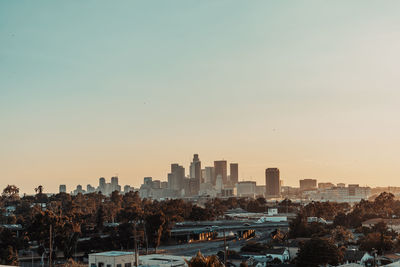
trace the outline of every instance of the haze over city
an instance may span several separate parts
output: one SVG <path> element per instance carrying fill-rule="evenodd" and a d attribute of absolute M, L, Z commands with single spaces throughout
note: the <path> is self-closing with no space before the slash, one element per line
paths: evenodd
<path fill-rule="evenodd" d="M 46 6 L 30 1 L 2 1 L 0 5 L 0 161 L 0 187 L 15 183 L 24 193 L 34 193 L 34 188 L 41 184 L 47 192 L 57 192 L 59 184 L 96 184 L 99 177 L 119 176 L 120 184 L 140 185 L 146 176 L 166 181 L 171 163 L 178 163 L 188 169 L 194 153 L 199 153 L 203 166 L 211 166 L 216 159 L 239 163 L 239 180 L 253 180 L 265 184 L 265 168 L 278 167 L 284 185 L 298 185 L 299 179 L 310 178 L 337 183 L 342 182 L 373 186 L 400 186 L 400 167 L 398 153 L 400 147 L 399 92 L 400 32 L 399 2 L 354 1 L 310 2 L 262 1 L 244 2 L 214 1 L 132 2 L 87 1 L 78 3 L 45 1 Z"/>

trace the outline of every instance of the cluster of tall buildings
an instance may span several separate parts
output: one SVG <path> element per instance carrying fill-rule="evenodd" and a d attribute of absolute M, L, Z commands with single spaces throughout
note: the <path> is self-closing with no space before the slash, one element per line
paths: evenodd
<path fill-rule="evenodd" d="M 266 170 L 266 186 L 258 186 L 255 181 L 239 181 L 239 167 L 238 163 L 229 163 L 225 160 L 215 160 L 213 166 L 206 166 L 203 168 L 198 154 L 194 154 L 193 159 L 189 167 L 189 175 L 186 175 L 184 167 L 176 163 L 171 164 L 171 170 L 167 177 L 167 183 L 162 187 L 156 186 L 151 183 L 144 182 L 140 188 L 140 195 L 143 197 L 160 198 L 181 197 L 200 197 L 204 196 L 211 197 L 230 197 L 234 196 L 245 197 L 249 197 L 264 196 L 268 198 L 280 198 L 281 184 L 279 169 L 275 168 L 270 168 Z"/>
<path fill-rule="evenodd" d="M 105 195 L 111 195 L 111 193 L 115 191 L 122 192 L 121 190 L 121 186 L 119 184 L 117 175 L 113 177 L 111 177 L 111 182 L 107 183 L 105 178 L 100 176 L 99 180 L 99 184 L 97 188 L 89 184 L 86 186 L 86 190 L 83 189 L 82 185 L 77 185 L 76 189 L 71 192 L 71 194 L 76 195 L 80 193 L 83 194 L 88 193 L 92 193 L 96 192 L 101 193 Z M 59 186 L 59 192 L 61 193 L 65 193 L 67 192 L 65 183 Z M 124 188 L 124 192 L 129 192 L 132 188 L 128 185 L 127 184 Z"/>
<path fill-rule="evenodd" d="M 198 154 L 194 154 L 193 159 L 189 167 L 189 175 L 186 176 L 184 167 L 176 163 L 171 164 L 171 170 L 167 177 L 169 193 L 174 192 L 175 196 L 180 197 L 190 197 L 202 195 L 207 195 L 216 196 L 222 194 L 229 194 L 233 195 L 235 190 L 234 189 L 238 181 L 239 176 L 238 171 L 238 163 L 230 163 L 229 174 L 228 176 L 228 164 L 226 160 L 214 161 L 214 166 L 206 166 L 203 169 Z"/>
<path fill-rule="evenodd" d="M 114 191 L 120 192 L 139 191 L 141 198 L 151 198 L 156 199 L 171 198 L 194 197 L 230 197 L 234 196 L 245 197 L 249 197 L 264 196 L 268 198 L 280 198 L 281 184 L 279 169 L 275 168 L 266 169 L 265 176 L 266 185 L 257 185 L 255 181 L 247 181 L 243 180 L 239 181 L 239 167 L 238 163 L 229 163 L 225 160 L 218 160 L 214 161 L 213 166 L 203 166 L 198 154 L 194 154 L 190 164 L 188 174 L 186 174 L 185 167 L 177 163 L 171 164 L 171 169 L 167 176 L 167 181 L 156 180 L 151 177 L 145 177 L 142 184 L 138 190 L 126 185 L 122 191 L 121 187 L 118 183 L 118 177 L 112 177 L 109 184 L 104 177 L 99 178 L 99 183 L 98 187 L 94 187 L 88 184 L 85 191 L 80 184 L 71 193 L 75 195 L 81 193 L 85 193 L 100 192 L 105 195 L 109 195 Z M 60 185 L 60 192 L 66 192 L 66 185 Z"/>
<path fill-rule="evenodd" d="M 177 163 L 171 164 L 171 169 L 167 176 L 166 182 L 150 177 L 144 177 L 143 182 L 140 188 L 136 189 L 128 185 L 124 185 L 123 192 L 119 184 L 117 176 L 111 177 L 111 181 L 108 183 L 104 177 L 99 177 L 99 184 L 96 188 L 88 184 L 85 191 L 80 184 L 71 193 L 75 195 L 81 193 L 85 193 L 100 192 L 105 195 L 109 195 L 115 191 L 126 193 L 132 191 L 138 191 L 142 198 L 162 199 L 171 198 L 224 197 L 253 197 L 262 196 L 268 199 L 278 199 L 282 197 L 294 200 L 307 201 L 322 201 L 345 202 L 353 203 L 368 198 L 371 194 L 371 188 L 367 187 L 362 187 L 357 184 L 350 184 L 347 186 L 342 183 L 335 184 L 328 182 L 323 182 L 317 183 L 317 179 L 299 179 L 299 187 L 282 186 L 282 182 L 280 178 L 280 172 L 278 168 L 267 168 L 265 171 L 265 185 L 257 185 L 255 181 L 239 179 L 239 167 L 238 163 L 229 163 L 225 160 L 217 160 L 213 162 L 213 166 L 203 166 L 198 154 L 194 154 L 191 162 L 189 166 L 189 171 L 186 175 L 185 167 Z M 60 192 L 66 192 L 66 185 L 60 185 Z"/>
<path fill-rule="evenodd" d="M 253 197 L 262 196 L 268 199 L 288 198 L 293 200 L 306 201 L 321 201 L 344 202 L 354 203 L 358 202 L 362 199 L 368 199 L 371 195 L 371 187 L 362 187 L 357 184 L 350 184 L 347 186 L 343 183 L 334 184 L 330 182 L 323 182 L 317 183 L 317 179 L 299 179 L 299 187 L 282 186 L 282 182 L 280 178 L 280 172 L 278 168 L 269 168 L 265 170 L 265 185 L 257 185 L 255 181 L 239 179 L 239 167 L 238 163 L 229 163 L 225 160 L 220 160 L 214 161 L 213 166 L 206 166 L 203 168 L 198 154 L 194 154 L 193 159 L 190 164 L 188 174 L 186 174 L 185 168 L 177 163 L 171 164 L 171 169 L 167 176 L 166 182 L 150 177 L 144 177 L 142 186 L 136 189 L 126 184 L 123 189 L 119 185 L 117 176 L 111 177 L 111 181 L 108 183 L 104 177 L 99 177 L 99 184 L 96 188 L 88 184 L 85 191 L 80 184 L 71 192 L 72 194 L 100 192 L 105 195 L 109 195 L 115 191 L 126 193 L 132 191 L 138 191 L 142 198 L 162 199 L 169 198 L 224 197 Z M 60 185 L 60 192 L 66 192 L 66 185 Z"/>

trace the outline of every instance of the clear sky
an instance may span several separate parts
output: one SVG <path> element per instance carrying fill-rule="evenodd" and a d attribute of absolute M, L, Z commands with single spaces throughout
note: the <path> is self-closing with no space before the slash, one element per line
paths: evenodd
<path fill-rule="evenodd" d="M 59 184 L 66 183 L 69 191 L 78 184 L 98 185 L 98 177 L 119 175 L 121 184 L 139 185 L 145 175 L 165 180 L 171 163 L 178 162 L 188 168 L 193 153 L 199 153 L 203 166 L 212 164 L 214 160 L 223 159 L 239 163 L 240 180 L 249 179 L 264 185 L 264 172 L 267 167 L 279 167 L 284 185 L 298 185 L 299 178 L 316 178 L 321 181 L 400 186 L 400 1 L 233 1 L 229 0 L 189 1 L 88 1 L 18 1 L 0 1 L 0 187 L 15 183 L 23 192 L 34 193 L 33 188 L 42 183 L 46 191 L 57 192 Z"/>

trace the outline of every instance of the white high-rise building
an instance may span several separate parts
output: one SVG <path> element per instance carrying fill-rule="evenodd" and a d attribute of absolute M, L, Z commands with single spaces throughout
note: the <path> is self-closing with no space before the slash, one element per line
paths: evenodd
<path fill-rule="evenodd" d="M 205 167 L 204 172 L 205 176 L 204 174 L 204 182 L 207 183 L 211 183 L 213 182 L 214 172 L 214 167 Z"/>

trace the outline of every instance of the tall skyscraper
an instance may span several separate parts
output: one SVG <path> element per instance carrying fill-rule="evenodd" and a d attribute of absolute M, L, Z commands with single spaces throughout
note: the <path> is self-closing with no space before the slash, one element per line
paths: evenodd
<path fill-rule="evenodd" d="M 150 186 L 151 186 L 152 182 L 152 177 L 144 177 L 144 181 L 143 184 Z"/>
<path fill-rule="evenodd" d="M 104 177 L 100 177 L 99 180 L 99 182 L 98 191 L 105 195 L 107 194 L 106 189 L 106 182 Z"/>
<path fill-rule="evenodd" d="M 87 190 L 87 193 L 91 193 L 95 192 L 95 187 L 94 187 L 89 184 L 87 184 L 86 188 L 87 188 L 86 192 Z"/>
<path fill-rule="evenodd" d="M 236 185 L 234 184 L 238 183 L 238 163 L 231 163 L 230 166 L 230 181 L 231 185 Z"/>
<path fill-rule="evenodd" d="M 176 190 L 180 190 L 184 188 L 185 169 L 184 167 L 179 165 L 180 164 L 171 164 L 171 172 L 172 173 L 168 174 L 168 187 L 171 189 Z"/>
<path fill-rule="evenodd" d="M 59 186 L 59 193 L 66 193 L 66 186 L 67 185 L 63 184 Z"/>
<path fill-rule="evenodd" d="M 227 161 L 223 160 L 219 160 L 221 161 L 214 161 L 214 174 L 213 185 L 217 184 L 216 183 L 216 179 L 218 175 L 221 175 L 222 181 L 224 185 L 227 184 Z"/>
<path fill-rule="evenodd" d="M 104 177 L 100 177 L 99 180 L 99 187 L 105 187 L 106 182 Z"/>
<path fill-rule="evenodd" d="M 201 179 L 201 160 L 200 162 L 198 154 L 194 154 L 193 160 L 190 166 L 190 178 L 197 178 Z"/>
<path fill-rule="evenodd" d="M 201 162 L 199 159 L 198 154 L 194 154 L 193 160 L 190 166 L 190 176 L 191 180 L 190 185 L 190 194 L 193 195 L 197 195 L 200 189 L 201 177 Z"/>
<path fill-rule="evenodd" d="M 280 197 L 281 193 L 280 174 L 279 169 L 277 168 L 268 168 L 265 173 L 266 179 L 266 197 L 269 198 L 276 198 Z"/>
<path fill-rule="evenodd" d="M 118 185 L 118 177 L 116 176 L 112 177 L 111 178 L 111 184 L 114 185 Z"/>
<path fill-rule="evenodd" d="M 207 183 L 213 183 L 214 179 L 214 167 L 205 167 L 204 172 L 204 182 Z"/>
<path fill-rule="evenodd" d="M 110 187 L 111 192 L 109 193 L 113 193 L 112 192 L 116 191 L 120 192 L 121 191 L 121 187 L 118 183 L 118 177 L 116 176 L 112 177 L 111 178 L 111 186 L 110 184 L 111 188 Z"/>

